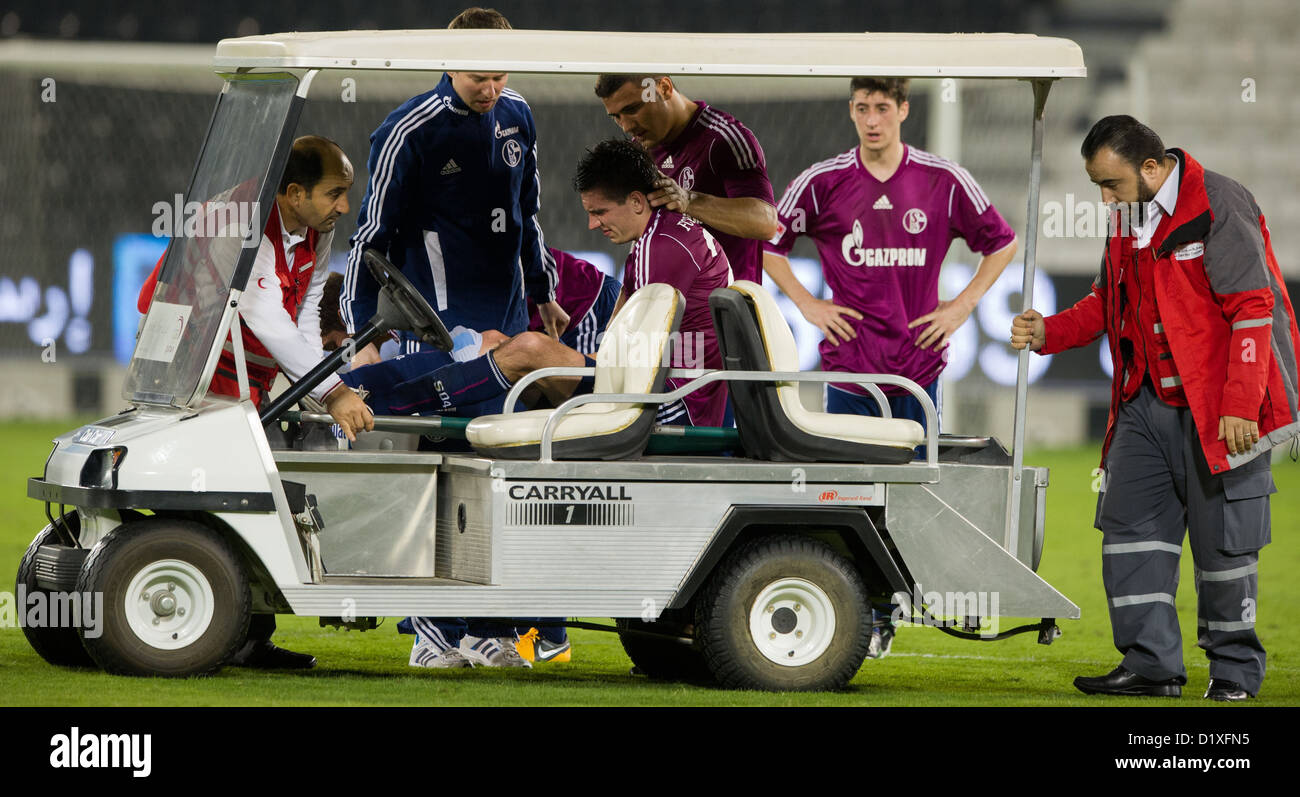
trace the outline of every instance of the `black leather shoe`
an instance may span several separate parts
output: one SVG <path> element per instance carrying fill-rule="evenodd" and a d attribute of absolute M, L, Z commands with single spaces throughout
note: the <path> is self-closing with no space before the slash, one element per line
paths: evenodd
<path fill-rule="evenodd" d="M 276 646 L 268 640 L 249 641 L 231 661 L 231 665 L 260 669 L 310 669 L 316 665 L 316 658 L 308 654 L 293 652 Z"/>
<path fill-rule="evenodd" d="M 1219 678 L 1211 678 L 1204 698 L 1221 702 L 1233 702 L 1244 701 L 1254 697 L 1239 684 L 1233 681 Z"/>
<path fill-rule="evenodd" d="M 1133 696 L 1181 697 L 1180 679 L 1172 679 L 1161 681 L 1154 681 L 1127 670 L 1121 666 L 1117 666 L 1112 672 L 1104 676 L 1092 677 L 1077 677 L 1074 681 L 1074 685 L 1085 694 L 1101 694 Z"/>

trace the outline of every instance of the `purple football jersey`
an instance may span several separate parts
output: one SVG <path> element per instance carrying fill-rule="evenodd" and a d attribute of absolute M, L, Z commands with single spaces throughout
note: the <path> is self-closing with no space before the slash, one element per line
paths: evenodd
<path fill-rule="evenodd" d="M 593 265 L 564 251 L 548 246 L 547 251 L 555 258 L 557 279 L 556 290 L 556 301 L 570 318 L 570 326 L 576 325 L 588 312 L 600 294 L 605 275 Z M 529 330 L 545 331 L 535 303 L 529 298 L 527 305 L 530 316 Z"/>
<path fill-rule="evenodd" d="M 703 225 L 693 218 L 660 208 L 652 215 L 643 234 L 635 242 L 624 266 L 623 293 L 627 297 L 636 290 L 650 283 L 667 283 L 681 292 L 685 300 L 684 312 L 680 326 L 680 342 L 671 343 L 672 367 L 721 369 L 721 359 L 707 297 L 715 290 L 731 283 L 731 271 L 726 253 Z M 696 426 L 720 426 L 725 415 L 726 383 L 716 382 L 688 394 L 684 400 L 690 423 Z M 668 390 L 690 381 L 670 379 Z"/>
<path fill-rule="evenodd" d="M 968 172 L 950 160 L 907 146 L 899 167 L 887 181 L 879 181 L 862 165 L 857 148 L 809 167 L 789 185 L 777 208 L 781 231 L 764 249 L 787 256 L 799 234 L 813 238 L 835 303 L 858 310 L 864 317 L 859 321 L 845 317 L 858 336 L 835 346 L 824 340 L 819 346 L 824 370 L 902 375 L 924 386 L 934 381 L 943 369 L 947 354 L 913 345 L 928 324 L 907 329 L 912 320 L 936 310 L 940 267 L 952 241 L 961 236 L 972 250 L 987 256 L 1014 242 L 1015 234 Z M 836 386 L 865 396 L 865 389 L 851 385 Z M 886 393 L 898 395 L 904 390 L 882 386 Z"/>
<path fill-rule="evenodd" d="M 774 194 L 767 172 L 764 153 L 753 133 L 733 117 L 698 101 L 698 108 L 688 125 L 671 144 L 655 147 L 651 153 L 660 171 L 676 180 L 683 188 L 719 197 L 753 197 L 775 205 Z M 738 237 L 710 229 L 727 254 L 735 278 L 762 282 L 762 241 Z"/>

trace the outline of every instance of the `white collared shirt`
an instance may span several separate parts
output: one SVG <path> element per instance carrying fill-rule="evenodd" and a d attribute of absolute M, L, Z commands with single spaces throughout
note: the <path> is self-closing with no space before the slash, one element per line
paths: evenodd
<path fill-rule="evenodd" d="M 276 257 L 271 240 L 263 234 L 240 306 L 240 318 L 269 352 L 289 380 L 296 381 L 324 358 L 320 329 L 320 303 L 329 269 L 328 262 L 316 262 L 311 280 L 295 321 L 284 307 L 284 295 L 276 270 Z M 281 217 L 281 237 L 287 261 L 292 266 L 297 245 L 306 245 L 306 236 L 292 233 L 286 229 Z M 337 375 L 331 375 L 311 392 L 312 397 L 321 400 L 341 382 Z"/>
<path fill-rule="evenodd" d="M 1145 204 L 1145 223 L 1138 224 L 1136 218 L 1131 222 L 1135 239 L 1133 248 L 1143 248 L 1148 247 L 1164 215 L 1173 216 L 1178 192 L 1180 164 L 1176 161 L 1174 166 L 1153 199 Z"/>
<path fill-rule="evenodd" d="M 293 249 L 300 244 L 305 243 L 307 239 L 305 233 L 306 227 L 303 228 L 304 234 L 300 235 L 286 229 L 282 217 L 280 222 L 282 237 L 282 245 L 289 263 L 292 264 L 294 257 Z"/>

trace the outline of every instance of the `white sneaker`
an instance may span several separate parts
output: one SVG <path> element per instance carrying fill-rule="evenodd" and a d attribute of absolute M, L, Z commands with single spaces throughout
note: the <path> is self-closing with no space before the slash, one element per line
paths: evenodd
<path fill-rule="evenodd" d="M 473 665 L 456 648 L 442 649 L 438 648 L 423 637 L 417 634 L 408 663 L 412 667 L 435 668 L 469 668 Z"/>
<path fill-rule="evenodd" d="M 467 635 L 460 642 L 460 653 L 473 665 L 490 667 L 531 668 L 532 664 L 520 656 L 513 637 L 483 638 Z"/>
<path fill-rule="evenodd" d="M 886 657 L 890 654 L 895 634 L 895 628 L 891 623 L 874 629 L 873 630 L 866 658 L 878 659 Z"/>

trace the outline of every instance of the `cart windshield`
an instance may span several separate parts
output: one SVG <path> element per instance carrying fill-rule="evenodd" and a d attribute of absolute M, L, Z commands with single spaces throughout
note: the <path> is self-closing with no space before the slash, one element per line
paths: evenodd
<path fill-rule="evenodd" d="M 289 146 L 298 81 L 292 74 L 230 75 L 217 104 L 185 202 L 166 208 L 171 238 L 159 278 L 128 371 L 122 394 L 128 401 L 184 407 L 202 397 L 227 335 L 224 319 L 232 289 L 243 290 Z"/>

